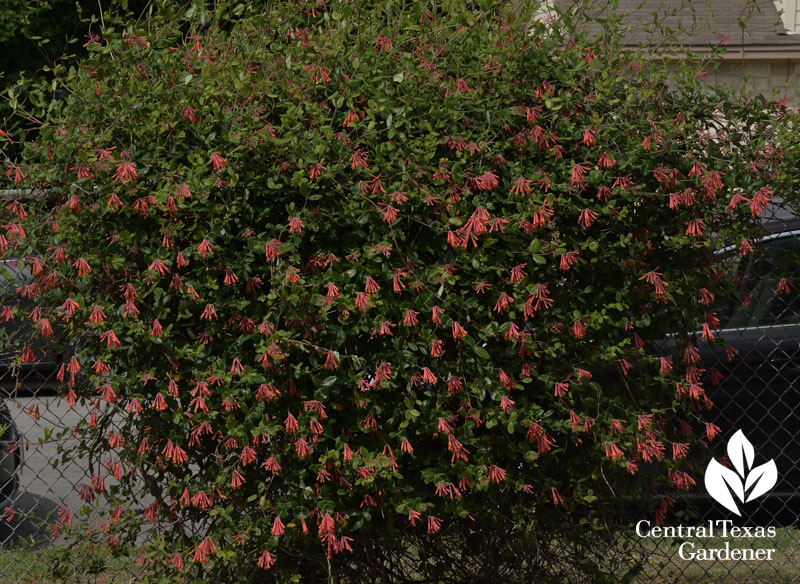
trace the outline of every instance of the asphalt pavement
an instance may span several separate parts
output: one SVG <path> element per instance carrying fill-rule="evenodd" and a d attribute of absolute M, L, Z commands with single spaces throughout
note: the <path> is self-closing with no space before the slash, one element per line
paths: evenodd
<path fill-rule="evenodd" d="M 77 486 L 89 483 L 88 465 L 85 460 L 71 460 L 54 468 L 54 464 L 59 458 L 58 451 L 59 441 L 54 438 L 62 428 L 69 428 L 81 419 L 89 415 L 89 407 L 77 405 L 71 408 L 66 402 L 54 397 L 26 397 L 7 400 L 11 414 L 22 437 L 23 464 L 19 474 L 20 486 L 12 500 L 0 503 L 0 546 L 17 545 L 24 542 L 48 543 L 50 537 L 46 527 L 59 508 L 67 508 L 76 513 L 83 503 Z M 38 420 L 27 410 L 38 405 Z M 47 441 L 43 441 L 47 428 L 51 429 L 52 437 Z"/>

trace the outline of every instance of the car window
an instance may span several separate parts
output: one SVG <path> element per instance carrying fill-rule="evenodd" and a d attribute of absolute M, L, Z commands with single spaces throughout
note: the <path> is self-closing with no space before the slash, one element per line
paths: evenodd
<path fill-rule="evenodd" d="M 726 298 L 721 299 L 716 308 L 723 328 L 741 328 L 771 326 L 786 324 L 800 324 L 800 239 L 793 234 L 762 241 L 755 253 L 742 257 L 735 252 L 727 254 L 720 259 L 724 267 L 735 272 L 734 292 Z"/>

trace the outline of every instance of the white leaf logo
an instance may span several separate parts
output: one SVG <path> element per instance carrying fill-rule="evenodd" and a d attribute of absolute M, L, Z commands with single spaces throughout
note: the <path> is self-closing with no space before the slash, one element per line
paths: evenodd
<path fill-rule="evenodd" d="M 774 487 L 777 481 L 777 469 L 773 460 L 754 468 L 752 466 L 755 454 L 754 448 L 740 429 L 731 438 L 728 443 L 727 450 L 728 456 L 735 470 L 729 469 L 720 464 L 716 459 L 712 459 L 706 470 L 705 477 L 705 486 L 710 495 L 719 503 L 737 515 L 741 515 L 733 495 L 742 503 L 749 502 L 761 496 Z"/>

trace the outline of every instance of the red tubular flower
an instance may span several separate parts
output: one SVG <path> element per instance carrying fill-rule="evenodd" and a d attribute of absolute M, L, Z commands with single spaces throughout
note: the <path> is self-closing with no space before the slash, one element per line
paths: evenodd
<path fill-rule="evenodd" d="M 153 401 L 152 408 L 159 411 L 163 411 L 168 407 L 162 393 L 157 393 Z"/>
<path fill-rule="evenodd" d="M 594 223 L 598 216 L 596 212 L 590 209 L 586 208 L 581 211 L 579 216 L 578 223 L 584 228 L 588 228 Z"/>
<path fill-rule="evenodd" d="M 116 336 L 113 330 L 109 329 L 100 335 L 100 340 L 106 343 L 108 348 L 117 348 L 121 346 L 121 343 Z"/>
<path fill-rule="evenodd" d="M 440 530 L 441 526 L 441 520 L 434 516 L 429 516 L 427 522 L 427 532 L 429 536 L 436 533 Z"/>
<path fill-rule="evenodd" d="M 197 250 L 201 257 L 205 259 L 206 255 L 213 256 L 214 254 L 211 244 L 206 238 L 203 238 L 200 244 L 198 245 Z"/>
<path fill-rule="evenodd" d="M 694 365 L 700 363 L 700 356 L 699 351 L 697 347 L 693 345 L 689 345 L 685 350 L 683 360 L 685 364 L 690 365 Z"/>
<path fill-rule="evenodd" d="M 588 169 L 588 165 L 585 163 L 580 163 L 574 165 L 572 169 L 571 176 L 571 182 L 573 186 L 581 186 L 584 182 L 584 177 Z"/>
<path fill-rule="evenodd" d="M 516 384 L 513 378 L 509 376 L 502 368 L 498 370 L 499 379 L 506 390 L 512 390 L 516 388 Z"/>
<path fill-rule="evenodd" d="M 689 448 L 689 444 L 685 443 L 672 443 L 672 455 L 673 459 L 678 459 L 685 458 L 688 452 Z"/>
<path fill-rule="evenodd" d="M 527 275 L 524 269 L 527 264 L 523 263 L 518 265 L 511 269 L 510 276 L 510 280 L 512 284 L 517 284 L 521 282 Z"/>
<path fill-rule="evenodd" d="M 451 463 L 458 459 L 460 459 L 466 462 L 468 459 L 467 455 L 468 451 L 458 439 L 451 433 L 448 437 L 448 449 L 452 454 L 451 459 Z"/>
<path fill-rule="evenodd" d="M 288 226 L 290 233 L 302 233 L 305 226 L 300 218 L 295 216 L 296 217 L 290 217 Z"/>
<path fill-rule="evenodd" d="M 714 439 L 721 431 L 719 427 L 712 423 L 705 423 L 706 433 L 706 438 L 710 441 Z"/>
<path fill-rule="evenodd" d="M 259 558 L 257 563 L 258 567 L 266 570 L 270 568 L 274 565 L 275 561 L 275 557 L 271 552 L 267 551 L 263 551 Z"/>
<path fill-rule="evenodd" d="M 210 507 L 211 502 L 209 498 L 205 492 L 201 490 L 191 499 L 192 505 L 200 509 L 206 509 Z"/>
<path fill-rule="evenodd" d="M 514 180 L 514 182 L 510 192 L 515 195 L 524 196 L 529 195 L 530 191 L 530 185 L 532 181 L 524 178 L 525 177 L 519 177 Z"/>
<path fill-rule="evenodd" d="M 509 328 L 506 332 L 504 336 L 505 340 L 511 342 L 511 341 L 519 339 L 520 337 L 519 327 L 513 322 L 511 322 Z"/>
<path fill-rule="evenodd" d="M 610 153 L 604 152 L 598 159 L 597 165 L 602 168 L 608 169 L 612 167 L 616 164 L 616 160 L 612 157 Z"/>
<path fill-rule="evenodd" d="M 284 426 L 287 433 L 295 433 L 299 427 L 298 423 L 295 417 L 290 413 L 287 417 L 284 423 Z"/>
<path fill-rule="evenodd" d="M 239 488 L 245 482 L 244 478 L 239 471 L 235 469 L 232 474 L 232 478 L 230 484 L 233 489 Z"/>
<path fill-rule="evenodd" d="M 92 269 L 86 260 L 82 258 L 78 258 L 72 265 L 77 269 L 79 276 L 85 276 L 89 274 Z"/>
<path fill-rule="evenodd" d="M 212 153 L 210 157 L 210 162 L 212 163 L 214 171 L 218 171 L 224 169 L 227 163 L 226 159 L 222 157 L 220 151 L 215 151 L 217 152 Z"/>
<path fill-rule="evenodd" d="M 333 351 L 326 351 L 326 358 L 325 362 L 323 366 L 325 370 L 334 370 L 338 369 L 339 365 L 337 357 Z"/>
<path fill-rule="evenodd" d="M 270 471 L 275 474 L 281 470 L 281 467 L 277 460 L 273 457 L 269 457 L 263 464 L 262 466 L 266 469 Z"/>
<path fill-rule="evenodd" d="M 774 191 L 768 187 L 763 187 L 753 194 L 750 201 L 751 216 L 754 217 L 759 216 L 769 205 Z"/>
<path fill-rule="evenodd" d="M 567 393 L 569 389 L 569 384 L 565 382 L 556 382 L 554 385 L 554 395 L 559 398 L 563 398 Z"/>
<path fill-rule="evenodd" d="M 297 455 L 301 458 L 305 458 L 311 451 L 306 440 L 304 439 L 300 439 L 295 442 L 295 447 Z"/>
<path fill-rule="evenodd" d="M 209 555 L 214 555 L 216 552 L 216 546 L 210 537 L 206 537 L 197 547 L 193 555 L 193 561 L 196 563 L 204 563 L 208 561 Z"/>
<path fill-rule="evenodd" d="M 283 243 L 276 239 L 273 239 L 265 244 L 265 257 L 268 262 L 274 262 L 278 258 L 280 254 L 280 249 L 282 244 Z"/>
<path fill-rule="evenodd" d="M 136 181 L 138 178 L 138 174 L 133 163 L 125 160 L 119 162 L 114 173 L 114 178 L 118 183 L 124 184 Z"/>
<path fill-rule="evenodd" d="M 703 219 L 695 219 L 697 220 L 690 221 L 685 231 L 685 235 L 693 237 L 697 237 L 701 235 L 704 231 L 706 227 Z"/>
<path fill-rule="evenodd" d="M 156 271 L 159 275 L 163 275 L 169 272 L 169 270 L 166 264 L 163 260 L 157 258 L 149 265 L 148 269 Z"/>
<path fill-rule="evenodd" d="M 170 555 L 170 562 L 177 570 L 182 572 L 184 567 L 183 556 L 179 553 L 174 553 Z"/>
<path fill-rule="evenodd" d="M 47 339 L 51 338 L 53 336 L 54 332 L 50 324 L 49 319 L 43 318 L 38 322 L 38 327 L 43 337 Z"/>
<path fill-rule="evenodd" d="M 418 323 L 418 312 L 411 309 L 407 309 L 405 313 L 403 324 L 406 326 L 416 326 Z"/>
<path fill-rule="evenodd" d="M 420 513 L 415 510 L 411 509 L 408 514 L 408 521 L 410 522 L 412 526 L 415 526 L 417 521 L 420 520 L 421 516 Z"/>
<path fill-rule="evenodd" d="M 207 304 L 203 312 L 200 317 L 201 319 L 205 320 L 209 320 L 216 319 L 217 315 L 214 306 L 211 304 Z"/>
<path fill-rule="evenodd" d="M 447 242 L 451 247 L 456 248 L 466 248 L 467 240 L 457 230 L 456 232 L 448 230 L 447 233 Z"/>
<path fill-rule="evenodd" d="M 498 483 L 506 479 L 506 471 L 503 469 L 495 465 L 490 465 L 488 468 L 488 476 L 489 482 L 493 482 Z"/>
<path fill-rule="evenodd" d="M 379 291 L 380 287 L 375 280 L 371 277 L 367 277 L 365 287 L 365 292 L 368 294 L 373 294 Z"/>
<path fill-rule="evenodd" d="M 223 284 L 230 286 L 238 282 L 239 279 L 231 267 L 226 267 L 225 271 L 225 275 L 223 280 Z"/>
<path fill-rule="evenodd" d="M 176 445 L 173 452 L 172 461 L 177 465 L 181 465 L 187 462 L 187 456 L 185 451 L 180 447 Z"/>
<path fill-rule="evenodd" d="M 39 404 L 35 404 L 30 406 L 29 406 L 26 411 L 26 412 L 34 418 L 34 420 L 39 420 L 40 418 Z"/>
<path fill-rule="evenodd" d="M 612 460 L 616 460 L 624 457 L 624 454 L 617 444 L 612 442 L 605 442 L 605 456 Z"/>
<path fill-rule="evenodd" d="M 356 148 L 350 158 L 351 168 L 354 169 L 361 167 L 362 168 L 367 168 L 368 151 L 361 149 Z"/>
<path fill-rule="evenodd" d="M 688 490 L 691 486 L 695 485 L 694 479 L 686 472 L 670 469 L 668 473 L 668 478 L 671 484 L 676 488 L 680 490 Z"/>
<path fill-rule="evenodd" d="M 514 301 L 514 298 L 513 298 L 504 292 L 502 292 L 499 297 L 497 302 L 493 310 L 499 313 L 507 312 Z"/>
<path fill-rule="evenodd" d="M 243 366 L 238 358 L 234 358 L 231 366 L 230 373 L 234 375 L 240 375 L 245 371 Z"/>
<path fill-rule="evenodd" d="M 102 307 L 96 305 L 92 307 L 92 311 L 89 315 L 89 322 L 93 324 L 102 324 L 106 319 L 106 313 L 104 312 Z"/>
<path fill-rule="evenodd" d="M 458 322 L 454 322 L 452 326 L 452 333 L 453 339 L 458 340 L 462 339 L 467 336 L 467 332 Z"/>
<path fill-rule="evenodd" d="M 368 310 L 370 306 L 370 302 L 369 297 L 366 292 L 359 292 L 356 294 L 355 307 L 363 312 L 364 311 Z"/>
<path fill-rule="evenodd" d="M 335 527 L 333 519 L 327 512 L 323 517 L 318 528 L 318 534 L 323 541 L 327 541 L 331 538 L 335 537 Z"/>
<path fill-rule="evenodd" d="M 497 176 L 491 171 L 488 171 L 483 174 L 475 179 L 476 186 L 481 190 L 493 190 L 499 183 Z M 470 143 L 471 146 L 475 143 Z"/>

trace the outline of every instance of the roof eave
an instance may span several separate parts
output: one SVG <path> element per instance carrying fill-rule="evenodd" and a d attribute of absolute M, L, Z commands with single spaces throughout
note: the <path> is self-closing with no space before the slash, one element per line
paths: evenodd
<path fill-rule="evenodd" d="M 800 43 L 790 45 L 772 44 L 723 47 L 719 58 L 723 60 L 776 60 L 793 59 L 800 60 Z M 684 47 L 698 56 L 710 55 L 715 49 L 706 46 Z M 685 50 L 674 54 L 659 51 L 657 55 L 666 59 L 685 59 Z M 629 44 L 626 48 L 632 49 L 639 48 Z M 674 47 L 678 50 L 682 47 Z"/>

